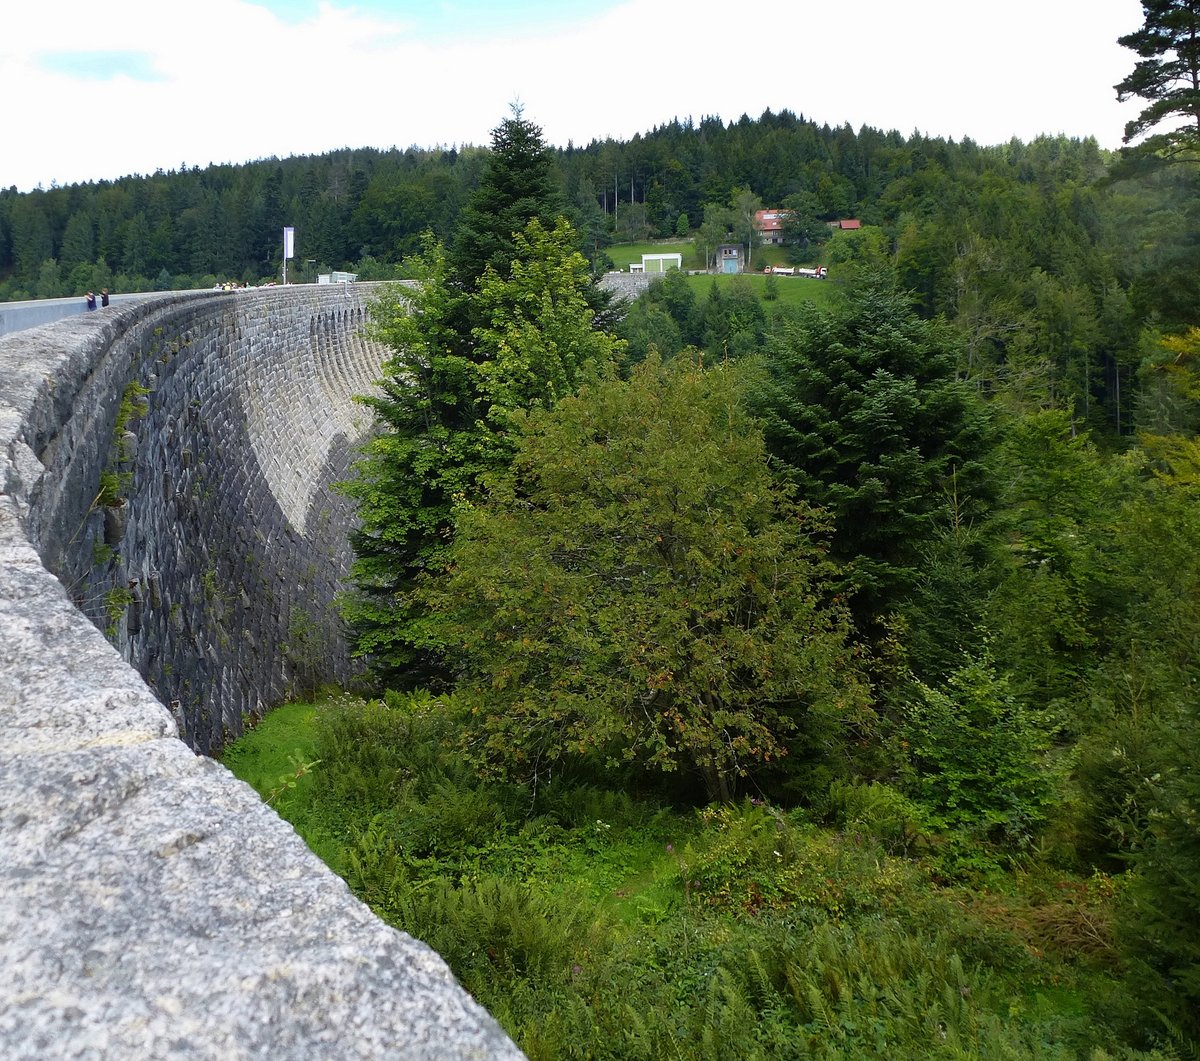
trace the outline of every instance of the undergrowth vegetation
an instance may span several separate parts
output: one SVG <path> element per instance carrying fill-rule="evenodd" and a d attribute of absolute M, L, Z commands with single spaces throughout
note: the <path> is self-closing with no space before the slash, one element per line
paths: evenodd
<path fill-rule="evenodd" d="M 437 949 L 463 984 L 499 1021 L 533 1061 L 552 1058 L 1172 1058 L 1170 1047 L 1136 1049 L 1139 1015 L 1127 1001 L 1111 923 L 1121 890 L 1111 877 L 1052 873 L 1033 860 L 988 880 L 965 876 L 946 833 L 932 830 L 916 803 L 885 785 L 833 781 L 825 798 L 809 809 L 788 809 L 760 800 L 681 808 L 664 789 L 588 776 L 583 766 L 533 787 L 482 778 L 463 764 L 455 744 L 465 717 L 455 697 L 391 693 L 381 702 L 341 695 L 276 711 L 227 751 L 224 762 L 256 787 L 380 916 Z"/>
<path fill-rule="evenodd" d="M 1128 202 L 1099 184 L 1105 166 L 1092 144 L 1006 148 L 1004 181 L 973 166 L 940 183 L 954 211 L 929 213 L 928 158 L 888 189 L 902 215 L 831 232 L 825 207 L 788 196 L 794 236 L 822 248 L 833 283 L 769 276 L 696 279 L 671 270 L 628 308 L 596 289 L 580 246 L 598 241 L 567 224 L 540 131 L 513 108 L 452 240 L 410 261 L 418 286 L 379 300 L 371 332 L 393 350 L 378 394 L 362 397 L 376 424 L 344 489 L 360 506 L 344 615 L 375 690 L 399 689 L 372 703 L 343 698 L 297 712 L 258 764 L 260 790 L 383 918 L 433 945 L 531 1058 L 1173 1058 L 1197 1056 L 1200 950 L 1196 683 L 1200 680 L 1200 442 L 1200 334 L 1186 290 L 1142 262 L 1135 276 L 1116 269 Z M 753 222 L 758 196 L 732 187 L 726 205 L 707 203 L 695 245 L 707 258 Z M 1143 188 L 1147 205 L 1195 202 L 1192 177 Z"/>

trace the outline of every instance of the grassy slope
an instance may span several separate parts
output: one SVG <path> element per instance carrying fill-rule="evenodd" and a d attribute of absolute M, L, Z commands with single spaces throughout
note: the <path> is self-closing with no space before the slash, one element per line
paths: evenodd
<path fill-rule="evenodd" d="M 703 268 L 703 263 L 696 253 L 692 241 L 664 241 L 660 242 L 650 242 L 615 244 L 604 249 L 618 270 L 627 270 L 630 264 L 641 263 L 643 254 L 665 254 L 678 253 L 683 256 L 683 269 L 688 270 Z"/>
<path fill-rule="evenodd" d="M 342 871 L 342 844 L 338 837 L 339 826 L 314 797 L 313 789 L 317 762 L 317 705 L 310 703 L 291 703 L 279 707 L 267 714 L 254 728 L 224 750 L 220 761 L 234 774 L 251 785 L 280 815 L 291 823 L 309 846 L 336 871 Z"/>
<path fill-rule="evenodd" d="M 295 766 L 338 746 L 320 731 L 355 709 L 343 701 L 282 707 L 226 752 L 224 763 L 257 788 L 384 918 L 432 944 L 533 1059 L 563 1056 L 648 1057 L 690 1057 L 1072 1057 L 1107 1040 L 1088 1013 L 1105 1003 L 1109 950 L 1084 937 L 1103 924 L 1110 897 L 1083 883 L 1028 873 L 1002 882 L 999 889 L 934 887 L 922 859 L 889 857 L 871 839 L 806 824 L 804 817 L 763 806 L 684 811 L 588 785 L 546 796 L 539 815 L 509 788 L 481 789 L 458 768 L 430 781 L 427 760 L 398 747 L 368 805 L 345 800 L 380 762 L 375 752 L 397 732 L 357 730 L 339 746 L 363 750 L 360 763 L 338 763 L 336 752 L 297 779 Z M 951 1013 L 939 1010 L 946 990 L 958 997 Z"/>
<path fill-rule="evenodd" d="M 722 287 L 739 283 L 746 285 L 762 300 L 767 291 L 767 277 L 760 271 L 766 264 L 785 264 L 783 247 L 762 247 L 754 252 L 754 271 L 735 276 L 700 273 L 688 276 L 688 282 L 699 298 L 704 298 L 714 281 Z M 835 289 L 836 281 L 819 281 L 796 277 L 781 276 L 775 278 L 774 288 L 777 298 L 763 303 L 769 314 L 774 309 L 808 302 L 825 305 Z M 681 253 L 683 257 L 683 268 L 688 271 L 703 270 L 703 263 L 695 253 L 691 242 L 644 243 L 615 245 L 606 249 L 618 270 L 626 270 L 631 263 L 640 263 L 643 254 L 664 253 Z"/>
<path fill-rule="evenodd" d="M 773 286 L 777 296 L 772 300 L 764 299 L 768 289 L 768 277 L 762 274 L 749 273 L 738 275 L 689 275 L 687 279 L 698 299 L 704 299 L 714 282 L 722 287 L 744 285 L 754 292 L 763 303 L 765 311 L 769 314 L 780 308 L 797 305 L 803 302 L 811 302 L 821 306 L 828 304 L 836 289 L 836 281 L 818 280 L 796 277 L 775 277 Z"/>

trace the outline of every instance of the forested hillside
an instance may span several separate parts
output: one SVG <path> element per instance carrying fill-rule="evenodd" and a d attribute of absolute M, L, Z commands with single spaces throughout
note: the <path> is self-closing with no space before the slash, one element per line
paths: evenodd
<path fill-rule="evenodd" d="M 375 312 L 375 335 L 394 350 L 378 394 L 365 400 L 378 425 L 346 489 L 361 505 L 345 614 L 374 683 L 366 700 L 335 699 L 315 713 L 288 775 L 259 778 L 265 795 L 305 799 L 292 806 L 308 837 L 363 897 L 395 923 L 435 944 L 532 1057 L 1194 1057 L 1200 1035 L 1200 217 L 1195 136 L 1187 129 L 1140 151 L 1110 154 L 1089 140 L 984 145 L 818 125 L 788 113 L 670 123 L 628 142 L 550 149 L 518 108 L 485 150 L 347 152 L 0 197 L 0 270 L 8 296 L 259 279 L 278 270 L 279 230 L 296 226 L 298 261 L 421 281 Z M 741 242 L 751 259 L 823 262 L 829 279 L 666 276 L 631 307 L 614 306 L 594 284 L 614 241 L 689 241 L 702 261 L 719 241 Z M 765 205 L 788 211 L 784 248 L 755 248 L 754 212 Z M 1157 0 L 1148 9 L 1148 34 L 1135 42 L 1148 64 L 1167 46 L 1149 11 L 1190 17 L 1191 4 Z M 1200 69 L 1200 48 L 1181 48 L 1181 79 Z M 780 298 L 782 285 L 812 285 L 821 297 Z M 1134 94 L 1160 92 L 1166 75 L 1137 80 Z"/>
<path fill-rule="evenodd" d="M 1200 338 L 1193 299 L 1196 166 L 1099 153 L 1094 144 L 1053 139 L 988 148 L 819 129 L 791 117 L 662 129 L 632 144 L 552 153 L 519 112 L 501 125 L 455 227 L 405 262 L 419 291 L 378 309 L 376 335 L 394 348 L 381 395 L 367 400 L 379 424 L 348 487 L 363 515 L 346 615 L 376 682 L 371 700 L 334 699 L 302 716 L 289 774 L 253 775 L 270 799 L 305 783 L 289 810 L 308 838 L 383 916 L 434 944 L 533 1057 L 1181 1058 L 1196 1051 L 1200 884 L 1197 794 L 1200 567 L 1196 563 Z M 782 256 L 827 263 L 831 280 L 664 277 L 626 311 L 606 303 L 590 281 L 598 238 L 689 233 L 699 257 L 715 239 L 735 239 L 767 190 L 792 215 Z M 631 160 L 636 203 L 594 190 Z M 671 166 L 692 151 L 695 165 L 668 196 Z M 850 214 L 863 225 L 833 230 L 826 222 Z"/>
<path fill-rule="evenodd" d="M 1127 434 L 1133 428 L 1142 325 L 1172 326 L 1191 321 L 1200 300 L 1194 171 L 1185 167 L 1114 180 L 1111 159 L 1092 142 L 1050 138 L 990 147 L 861 129 L 823 127 L 786 112 L 753 119 L 671 122 L 625 144 L 611 141 L 552 151 L 563 208 L 595 268 L 604 267 L 604 247 L 612 241 L 672 237 L 753 240 L 744 220 L 759 206 L 790 208 L 793 257 L 841 262 L 873 256 L 893 267 L 902 286 L 916 294 L 922 316 L 944 315 L 961 326 L 969 344 L 964 369 L 983 388 L 1003 387 L 1008 399 L 1032 405 L 1074 403 L 1074 413 L 1105 432 Z M 447 240 L 479 179 L 487 149 L 345 152 L 189 170 L 29 192 L 0 191 L 0 298 L 54 297 L 103 288 L 131 291 L 279 278 L 282 227 L 295 226 L 298 247 L 289 274 L 300 281 L 332 268 L 352 269 L 365 278 L 391 277 L 405 257 L 418 252 L 424 231 Z M 864 231 L 842 234 L 828 247 L 825 221 L 860 218 Z"/>

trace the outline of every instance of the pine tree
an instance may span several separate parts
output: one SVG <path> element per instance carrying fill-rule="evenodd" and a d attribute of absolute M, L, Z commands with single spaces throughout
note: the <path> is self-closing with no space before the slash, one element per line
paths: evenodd
<path fill-rule="evenodd" d="M 1138 148 L 1138 154 L 1160 154 L 1173 158 L 1200 147 L 1200 0 L 1143 0 L 1144 24 L 1140 29 L 1119 39 L 1118 43 L 1133 50 L 1140 58 L 1132 72 L 1115 87 L 1121 103 L 1135 96 L 1149 101 L 1149 105 L 1126 126 L 1124 140 L 1128 144 L 1149 131 L 1170 123 L 1171 127 L 1148 137 Z"/>

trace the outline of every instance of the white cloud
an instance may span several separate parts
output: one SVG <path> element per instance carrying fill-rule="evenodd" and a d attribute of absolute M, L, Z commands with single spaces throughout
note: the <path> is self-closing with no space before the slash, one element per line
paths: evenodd
<path fill-rule="evenodd" d="M 1117 147 L 1124 123 L 1138 107 L 1117 105 L 1112 86 L 1131 69 L 1135 57 L 1114 42 L 1142 22 L 1139 0 L 1097 0 L 1083 8 L 1072 0 L 1010 0 L 1003 6 L 971 0 L 861 0 L 853 4 L 632 0 L 606 7 L 562 30 L 473 39 L 468 18 L 459 39 L 422 39 L 404 18 L 367 14 L 327 1 L 305 19 L 284 21 L 246 0 L 205 1 L 114 0 L 102 7 L 68 2 L 12 5 L 0 41 L 0 91 L 9 102 L 0 164 L 0 186 L 69 183 L 165 168 L 318 152 L 338 147 L 482 143 L 518 97 L 552 144 L 630 137 L 676 117 L 718 114 L 725 120 L 786 108 L 817 121 L 975 139 L 984 144 L 1051 133 L 1097 137 L 1104 147 Z M 121 77 L 99 82 L 52 72 L 38 61 L 41 54 L 62 51 L 146 53 L 159 81 Z"/>

